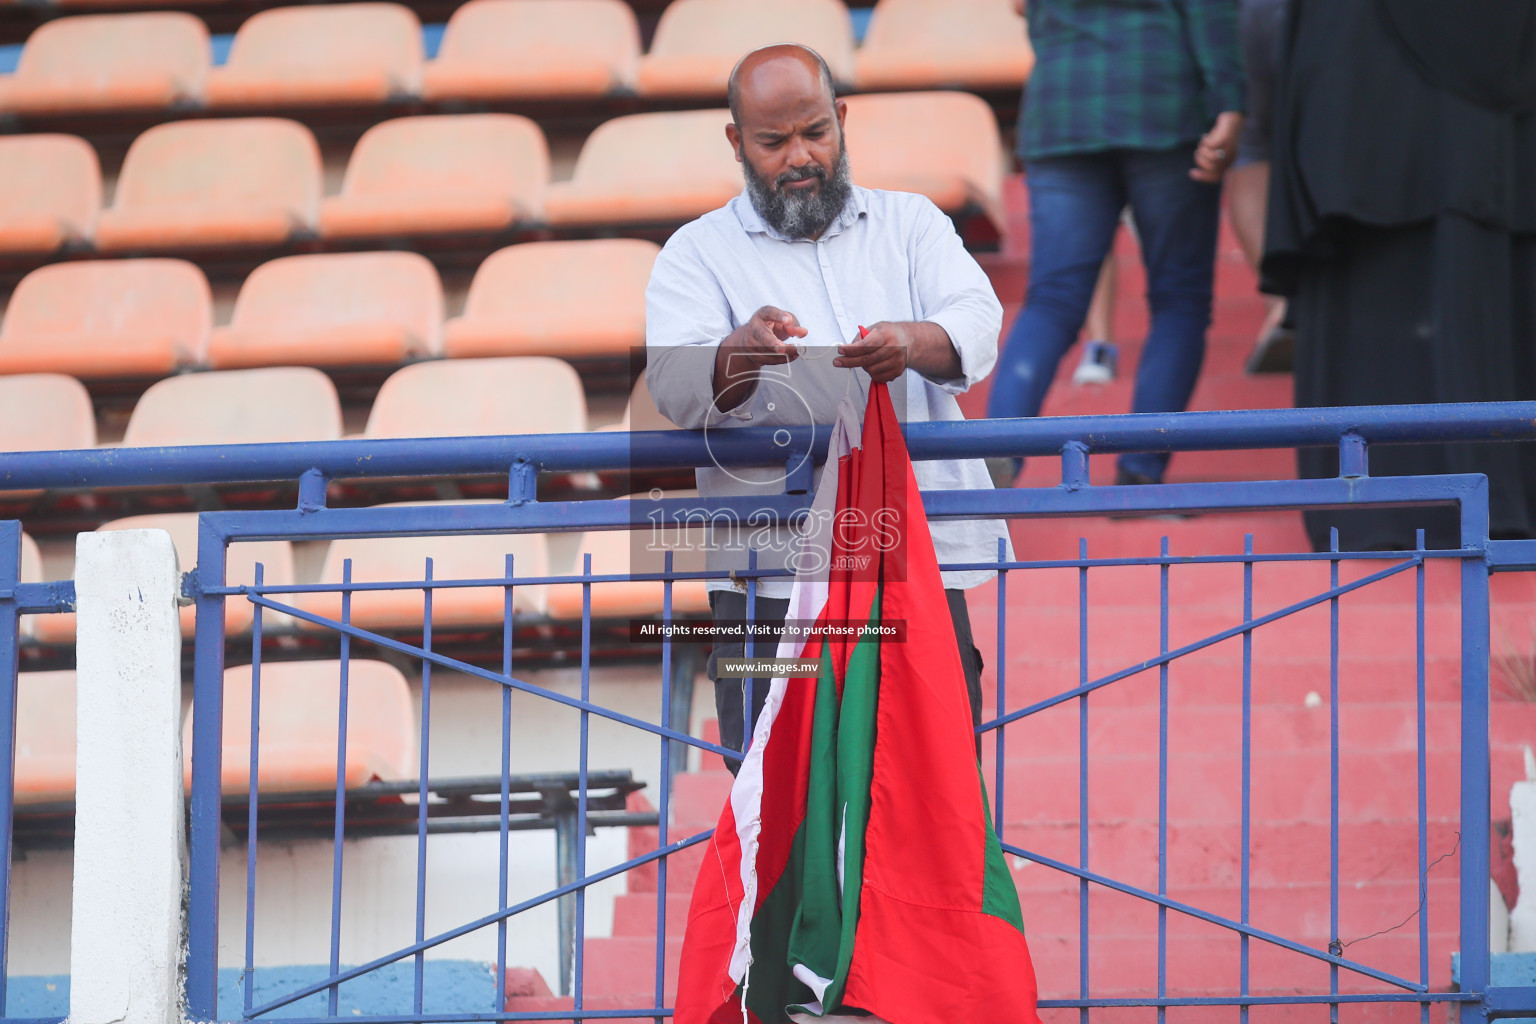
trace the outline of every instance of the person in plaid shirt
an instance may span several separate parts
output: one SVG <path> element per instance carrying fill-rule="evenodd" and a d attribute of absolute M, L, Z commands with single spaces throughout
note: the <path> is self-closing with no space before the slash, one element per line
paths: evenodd
<path fill-rule="evenodd" d="M 1123 208 L 1130 206 L 1147 273 L 1151 325 L 1138 368 L 1132 411 L 1160 412 L 1184 410 L 1200 370 L 1210 318 L 1222 177 L 1237 155 L 1246 90 L 1238 23 L 1238 0 L 1034 0 L 1027 13 L 1036 63 L 1025 93 L 1019 128 L 1019 147 L 1030 197 L 1031 241 L 1030 279 L 1023 309 L 1011 329 L 995 372 L 987 412 L 992 417 L 1038 416 L 1059 361 L 1076 339 Z M 1131 453 L 1118 460 L 1118 484 L 1159 482 L 1167 463 L 1166 453 Z M 1019 460 L 995 460 L 990 467 L 999 486 L 1012 484 Z"/>

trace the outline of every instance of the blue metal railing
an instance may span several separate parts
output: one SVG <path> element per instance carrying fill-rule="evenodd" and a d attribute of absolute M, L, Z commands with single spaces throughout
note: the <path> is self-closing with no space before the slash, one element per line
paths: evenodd
<path fill-rule="evenodd" d="M 1240 554 L 1176 556 L 1092 559 L 1084 542 L 1075 559 L 997 560 L 947 568 L 998 569 L 997 715 L 978 729 L 996 735 L 995 819 L 1001 835 L 1013 791 L 1006 787 L 1006 728 L 1061 704 L 1078 706 L 1080 829 L 1076 864 L 1006 840 L 1009 852 L 1079 879 L 1079 996 L 1041 1004 L 1077 1008 L 1156 1006 L 1229 1005 L 1322 1004 L 1369 1002 L 1461 1005 L 1464 1019 L 1536 1004 L 1536 993 L 1490 990 L 1488 935 L 1488 573 L 1536 568 L 1536 542 L 1487 539 L 1487 481 L 1481 476 L 1371 478 L 1368 449 L 1373 444 L 1536 438 L 1536 404 L 1481 405 L 1199 413 L 910 425 L 906 434 L 914 460 L 1020 454 L 1060 456 L 1061 485 L 1050 488 L 924 494 L 929 518 L 1030 518 L 1403 505 L 1454 506 L 1460 511 L 1460 547 L 1406 552 L 1254 553 L 1251 537 Z M 346 1015 L 359 1022 L 665 1017 L 666 859 L 708 838 L 708 831 L 676 840 L 668 833 L 669 771 L 677 744 L 719 754 L 725 750 L 673 727 L 670 688 L 662 687 L 659 725 L 591 700 L 592 587 L 636 579 L 662 582 L 665 618 L 671 620 L 674 583 L 711 576 L 695 572 L 597 573 L 538 575 L 461 579 L 434 579 L 429 563 L 417 579 L 313 585 L 229 585 L 225 578 L 227 545 L 252 541 L 607 530 L 649 525 L 643 511 L 624 501 L 536 501 L 538 473 L 681 468 L 705 464 L 795 463 L 824 452 L 825 438 L 807 430 L 778 436 L 747 428 L 710 441 L 686 432 L 381 441 L 0 455 L 0 483 L 8 487 L 100 487 L 285 480 L 300 483 L 297 509 L 203 514 L 190 596 L 197 601 L 187 1010 L 194 1019 L 217 1020 L 218 914 L 225 601 L 246 600 L 257 608 L 252 695 L 259 702 L 262 613 L 278 611 L 336 635 L 346 665 L 353 643 L 365 642 L 423 667 L 416 939 L 390 954 L 343 969 L 338 946 L 345 797 L 338 771 L 329 975 L 274 999 L 247 1002 L 243 1016 L 263 1016 L 326 992 L 328 1013 L 298 1020 L 337 1020 L 340 985 L 400 960 L 415 963 L 412 1006 L 402 1013 Z M 1427 885 L 1424 573 L 1435 559 L 1461 563 L 1461 727 L 1459 912 L 1461 992 L 1431 990 L 1427 912 L 1419 914 L 1418 981 L 1347 956 L 1339 940 L 1339 601 L 1347 595 L 1409 572 L 1416 584 L 1417 878 Z M 507 796 L 501 796 L 501 873 L 497 911 L 431 936 L 424 923 L 431 672 L 446 668 L 502 688 L 502 777 L 508 776 L 512 691 L 562 704 L 580 715 L 575 878 L 510 907 L 506 878 Z M 1253 631 L 1324 604 L 1330 613 L 1330 945 L 1325 949 L 1257 927 L 1250 920 Z M 1168 880 L 1169 666 L 1227 640 L 1242 643 L 1241 848 L 1238 914 L 1219 914 L 1171 895 Z M 1153 669 L 1159 678 L 1157 891 L 1094 871 L 1089 862 L 1089 704 L 1092 693 Z M 497 929 L 498 969 L 505 969 L 508 923 L 527 909 L 571 896 L 578 903 L 572 967 L 573 1009 L 518 1013 L 502 1011 L 425 1013 L 422 966 L 427 950 L 486 927 Z M 588 722 L 595 715 L 656 736 L 660 749 L 658 848 L 589 875 L 585 864 Z M 619 1010 L 583 1010 L 584 893 L 591 884 L 655 863 L 660 874 L 653 1004 Z M 1055 695 L 1012 707 L 1007 684 L 1010 574 L 1064 568 L 1078 572 L 1079 683 Z M 1089 454 L 1141 450 L 1183 451 L 1337 445 L 1342 473 L 1335 479 L 1170 484 L 1146 487 L 1090 487 Z M 512 589 L 558 583 L 582 585 L 580 697 L 549 690 L 514 675 Z M 1093 678 L 1090 668 L 1089 572 L 1123 566 L 1156 566 L 1159 576 L 1158 656 Z M 1157 907 L 1157 989 L 1127 997 L 1095 995 L 1089 961 L 1091 887 L 1123 894 Z M 506 503 L 409 507 L 328 508 L 325 487 L 333 479 L 507 475 Z M 1171 645 L 1169 575 L 1173 565 L 1240 565 L 1243 576 L 1243 616 L 1237 624 L 1180 646 Z M 1236 934 L 1242 951 L 1236 990 L 1228 995 L 1169 995 L 1168 910 Z M 499 671 L 434 649 L 432 599 L 440 589 L 498 587 L 506 595 Z M 1250 992 L 1250 947 L 1255 940 L 1328 965 L 1327 989 L 1282 995 Z M 1253 567 L 1272 562 L 1324 562 L 1330 567 L 1328 588 L 1270 613 L 1254 614 Z M 354 594 L 403 589 L 424 595 L 420 639 L 358 627 L 350 611 Z M 798 473 L 778 498 L 714 500 L 710 508 L 763 509 L 788 517 L 807 505 L 808 473 Z M 296 594 L 341 593 L 339 620 L 304 610 Z M 256 857 L 256 744 L 253 734 L 250 857 Z M 1340 971 L 1391 990 L 1340 991 Z M 1385 567 L 1341 583 L 1340 565 L 1378 562 Z M 665 679 L 678 653 L 663 641 L 659 658 Z M 750 606 L 762 571 L 745 573 Z M 253 871 L 246 891 L 250 912 L 256 909 Z M 338 768 L 345 757 L 345 728 L 338 738 Z M 245 966 L 253 971 L 254 951 L 248 935 Z"/>
<path fill-rule="evenodd" d="M 17 714 L 19 679 L 20 615 L 63 611 L 74 607 L 73 583 L 21 582 L 22 531 L 20 522 L 0 520 L 0 857 L 4 857 L 0 867 L 0 1017 L 29 1024 L 51 1024 L 61 1018 L 30 1018 L 10 1017 L 7 1005 L 9 993 L 9 955 L 12 944 L 10 931 L 12 896 L 12 853 L 15 848 L 14 835 L 15 754 L 17 741 Z"/>

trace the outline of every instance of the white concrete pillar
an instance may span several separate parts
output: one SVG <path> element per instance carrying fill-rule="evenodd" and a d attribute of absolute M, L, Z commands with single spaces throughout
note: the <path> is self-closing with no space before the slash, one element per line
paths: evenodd
<path fill-rule="evenodd" d="M 79 534 L 76 553 L 78 730 L 73 904 L 72 910 L 70 1024 L 175 1024 L 181 1016 L 182 986 L 184 809 L 180 739 L 180 628 L 177 605 L 179 585 L 176 555 L 169 534 L 155 529 Z"/>

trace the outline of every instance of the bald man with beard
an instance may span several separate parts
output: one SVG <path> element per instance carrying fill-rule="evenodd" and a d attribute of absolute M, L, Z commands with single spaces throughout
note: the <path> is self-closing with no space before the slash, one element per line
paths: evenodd
<path fill-rule="evenodd" d="M 731 74 L 725 139 L 742 165 L 743 194 L 675 232 L 657 260 L 647 291 L 648 388 L 662 414 L 680 427 L 713 431 L 739 427 L 829 425 L 845 395 L 864 401 L 871 381 L 888 383 L 898 416 L 909 422 L 963 420 L 955 397 L 986 376 L 996 361 L 1002 311 L 988 278 L 964 248 L 949 219 L 924 196 L 866 189 L 853 183 L 843 129 L 847 110 L 820 55 L 800 45 L 778 45 L 752 51 Z M 719 643 L 709 659 L 723 746 L 742 750 L 768 690 L 769 679 L 751 679 L 751 712 L 746 708 L 747 680 L 718 677 L 719 659 L 743 656 L 744 644 Z M 758 568 L 786 567 L 794 536 L 787 528 L 733 530 L 713 521 L 708 568 L 746 570 L 748 542 L 758 549 Z M 935 521 L 930 528 L 940 564 L 993 562 L 1007 531 L 1000 520 Z M 980 722 L 982 657 L 972 641 L 964 591 L 994 577 L 992 569 L 943 573 L 974 720 Z M 711 467 L 695 471 L 701 497 L 783 494 L 784 467 Z M 917 461 L 914 476 L 923 490 L 991 488 L 982 460 Z M 754 621 L 781 629 L 788 605 L 790 579 L 764 578 L 757 587 Z M 745 583 L 710 580 L 710 602 L 716 622 L 746 619 Z M 773 655 L 777 639 L 756 639 L 754 656 Z"/>

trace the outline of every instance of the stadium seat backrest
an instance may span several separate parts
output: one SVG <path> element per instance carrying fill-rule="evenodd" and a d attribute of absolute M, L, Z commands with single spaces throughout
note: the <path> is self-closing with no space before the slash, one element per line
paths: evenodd
<path fill-rule="evenodd" d="M 419 93 L 423 50 L 420 22 L 410 8 L 395 3 L 361 2 L 274 7 L 254 14 L 236 32 L 227 63 L 212 73 L 209 85 L 209 103 L 233 102 L 250 104 L 359 99 L 411 96 Z"/>
<path fill-rule="evenodd" d="M 444 348 L 452 356 L 492 354 L 471 347 L 489 348 L 500 341 L 508 354 L 545 354 L 566 357 L 598 356 L 623 357 L 631 347 L 645 346 L 645 290 L 660 247 L 642 239 L 593 239 L 523 243 L 498 250 L 481 265 L 470 287 L 463 317 L 447 325 Z"/>
<path fill-rule="evenodd" d="M 77 693 L 75 673 L 72 669 L 42 672 L 21 672 L 17 679 L 15 742 L 15 802 L 19 805 L 70 801 L 74 798 L 75 782 Z"/>
<path fill-rule="evenodd" d="M 202 359 L 212 323 L 212 301 L 209 285 L 201 270 L 191 263 L 166 258 L 69 262 L 46 265 L 27 275 L 17 287 L 0 328 L 0 372 L 60 371 L 84 377 L 139 377 L 163 375 Z"/>
<path fill-rule="evenodd" d="M 263 582 L 274 586 L 295 583 L 295 567 L 292 543 L 286 541 L 260 541 L 231 544 L 228 548 L 224 580 L 232 586 L 255 582 L 255 567 L 259 561 L 263 567 Z M 110 521 L 97 528 L 102 531 L 139 530 L 145 529 L 162 530 L 169 534 L 182 572 L 189 571 L 197 565 L 199 515 L 194 512 L 141 515 Z M 76 617 L 72 612 L 34 617 L 33 634 L 42 644 L 72 644 L 76 636 Z M 225 602 L 225 631 L 227 636 L 250 633 L 254 619 L 254 604 L 241 597 L 233 597 Z M 189 605 L 178 609 L 182 636 L 189 639 L 195 635 L 196 608 Z M 291 627 L 291 618 L 267 609 L 263 614 L 264 629 Z"/>
<path fill-rule="evenodd" d="M 585 556 L 590 554 L 593 575 L 662 573 L 666 570 L 666 552 L 673 552 L 672 572 L 702 572 L 706 539 L 701 520 L 681 524 L 659 522 L 629 530 L 593 531 L 577 535 L 551 535 L 552 573 L 578 575 L 584 571 Z M 613 619 L 662 615 L 665 593 L 662 580 L 628 580 L 592 584 L 590 609 L 594 619 Z M 548 614 L 555 620 L 580 620 L 584 608 L 581 584 L 551 584 L 548 588 Z M 697 615 L 710 610 L 703 580 L 674 580 L 672 590 L 673 615 Z M 644 517 L 648 495 L 628 495 L 624 500 L 638 503 Z M 697 497 L 694 491 L 665 492 L 667 498 Z"/>
<path fill-rule="evenodd" d="M 650 51 L 641 63 L 639 84 L 641 93 L 724 95 L 729 72 L 742 55 L 755 48 L 781 42 L 803 43 L 820 53 L 838 82 L 851 82 L 853 69 L 853 32 L 847 8 L 840 0 L 774 0 L 770 3 L 735 0 L 675 0 L 662 13 Z"/>
<path fill-rule="evenodd" d="M 423 537 L 345 538 L 330 542 L 319 581 L 331 585 L 342 581 L 346 560 L 351 560 L 353 582 L 394 582 L 424 579 L 426 559 L 432 558 L 434 580 L 501 579 L 504 575 L 507 554 L 512 554 L 517 577 L 546 576 L 550 567 L 547 537 L 541 533 Z M 505 587 L 443 588 L 433 591 L 433 622 L 441 626 L 495 626 L 504 621 Z M 420 628 L 424 620 L 423 592 L 417 589 L 358 591 L 351 598 L 352 621 L 361 628 L 401 629 Z M 514 615 L 542 614 L 545 606 L 544 586 L 531 584 L 516 587 L 513 596 Z M 342 607 L 337 593 L 300 594 L 295 604 L 311 613 L 338 619 Z M 311 632 L 320 627 L 299 622 Z"/>
<path fill-rule="evenodd" d="M 43 582 L 44 578 L 42 558 L 37 542 L 28 534 L 22 532 L 21 536 L 18 581 L 25 583 Z"/>
<path fill-rule="evenodd" d="M 360 336 L 382 335 L 400 341 L 398 359 L 412 354 L 427 355 L 440 351 L 444 304 L 442 287 L 435 268 L 424 256 L 414 252 L 372 252 L 364 253 L 309 254 L 279 258 L 260 265 L 249 276 L 238 294 L 228 332 L 216 332 L 210 358 L 217 363 L 220 333 L 238 336 L 242 347 L 283 346 L 284 352 L 292 342 L 343 347 Z"/>
<path fill-rule="evenodd" d="M 100 165 L 94 149 L 82 139 L 69 135 L 37 134 L 0 137 L 0 252 L 52 252 L 68 242 L 89 241 L 93 236 L 102 198 Z"/>
<path fill-rule="evenodd" d="M 340 668 L 339 661 L 263 662 L 260 680 L 260 731 L 257 777 L 261 794 L 333 791 L 337 781 Z M 398 669 L 384 662 L 354 658 L 349 660 L 347 702 L 348 731 L 344 783 L 351 790 L 375 780 L 401 780 L 415 777 L 415 719 L 408 684 Z M 250 790 L 252 671 L 249 665 L 225 670 L 221 787 L 224 793 L 241 793 Z M 190 786 L 192 714 L 188 713 L 184 725 L 185 784 Z"/>
<path fill-rule="evenodd" d="M 508 200 L 523 217 L 540 215 L 550 174 L 548 147 L 539 125 L 520 115 L 490 113 L 407 117 L 383 122 L 364 133 L 350 157 L 342 187 L 342 197 L 389 196 L 408 198 L 487 196 Z"/>
<path fill-rule="evenodd" d="M 340 403 L 334 385 L 321 371 L 305 367 L 278 367 L 181 375 L 153 384 L 138 401 L 126 429 L 123 444 L 128 447 L 203 444 L 228 444 L 340 439 L 342 427 Z"/>
<path fill-rule="evenodd" d="M 21 54 L 15 75 L 8 84 L 0 108 L 30 113 L 62 113 L 76 110 L 147 109 L 201 101 L 210 62 L 209 37 L 204 22 L 185 12 L 162 12 L 86 15 L 63 18 L 44 23 L 30 36 Z"/>
<path fill-rule="evenodd" d="M 640 55 L 640 33 L 632 7 L 621 0 L 470 0 L 451 15 L 436 59 L 427 66 L 426 81 L 428 95 L 494 95 L 498 92 L 566 97 L 597 96 L 634 86 Z"/>
<path fill-rule="evenodd" d="M 254 584 L 256 564 L 260 563 L 263 570 L 263 583 L 269 585 L 286 585 L 296 582 L 293 546 L 291 542 L 278 540 L 235 543 L 228 545 L 224 581 L 229 585 Z M 98 528 L 103 531 L 155 529 L 167 532 L 171 537 L 181 571 L 189 572 L 198 564 L 198 513 L 166 513 L 135 516 L 107 522 Z M 254 616 L 254 604 L 241 597 L 232 597 L 225 601 L 226 636 L 250 632 Z M 196 610 L 193 605 L 179 608 L 183 637 L 194 635 Z M 271 610 L 263 610 L 264 627 L 269 629 L 280 622 L 287 623 L 287 617 Z"/>
<path fill-rule="evenodd" d="M 570 365 L 558 359 L 539 357 L 476 358 L 420 362 L 397 371 L 383 384 L 371 411 L 364 435 L 370 437 L 435 437 L 586 432 L 587 410 L 580 378 Z"/>
<path fill-rule="evenodd" d="M 136 138 L 127 151 L 112 210 L 217 205 L 282 210 L 297 225 L 314 226 L 318 211 L 322 178 L 320 153 L 313 135 L 299 123 L 271 117 L 173 122 L 152 127 Z"/>
<path fill-rule="evenodd" d="M 89 448 L 96 446 L 96 426 L 90 395 L 79 381 L 69 376 L 49 373 L 0 376 L 0 451 L 44 451 Z"/>
<path fill-rule="evenodd" d="M 929 183 L 953 182 L 966 193 L 966 199 L 982 204 L 995 217 L 1001 217 L 1001 196 L 1005 156 L 995 115 L 987 102 L 973 94 L 961 92 L 919 92 L 849 96 L 845 135 L 856 182 L 867 187 L 928 192 L 942 208 L 951 205 L 930 192 Z M 913 139 L 923 139 L 922 145 L 914 145 Z"/>
<path fill-rule="evenodd" d="M 1025 81 L 1034 61 L 1023 17 L 1015 11 L 1013 0 L 882 0 L 876 5 L 857 58 L 860 88 L 928 88 L 945 84 L 988 88 L 1017 87 Z"/>

